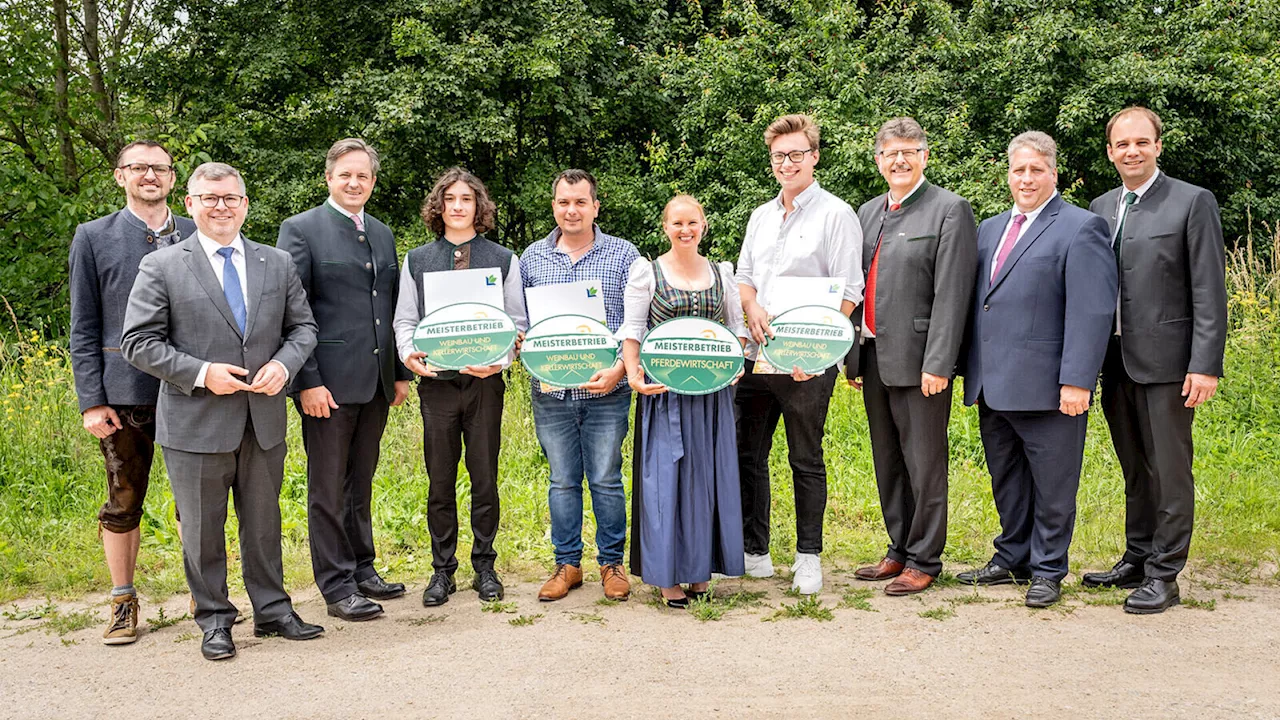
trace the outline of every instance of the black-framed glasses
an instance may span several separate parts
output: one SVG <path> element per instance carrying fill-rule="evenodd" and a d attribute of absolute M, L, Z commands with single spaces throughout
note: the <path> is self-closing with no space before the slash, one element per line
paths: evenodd
<path fill-rule="evenodd" d="M 896 159 L 899 155 L 908 162 L 913 161 L 925 150 L 922 146 L 917 148 L 894 150 L 882 150 L 877 153 L 879 157 L 887 159 Z"/>
<path fill-rule="evenodd" d="M 806 154 L 816 150 L 812 148 L 801 150 L 796 150 L 788 152 L 773 152 L 769 153 L 770 162 L 774 165 L 781 165 L 787 158 L 793 163 L 800 163 L 804 158 Z"/>
<path fill-rule="evenodd" d="M 221 195 L 213 194 L 201 194 L 190 196 L 199 200 L 200 204 L 207 208 L 216 208 L 220 201 L 229 209 L 234 209 L 239 207 L 245 200 L 245 196 L 236 194 Z"/>
<path fill-rule="evenodd" d="M 133 176 L 145 176 L 149 170 L 154 173 L 156 177 L 166 177 L 173 173 L 173 165 L 161 163 L 157 164 L 137 163 L 132 163 L 119 166 L 119 169 L 126 170 Z"/>

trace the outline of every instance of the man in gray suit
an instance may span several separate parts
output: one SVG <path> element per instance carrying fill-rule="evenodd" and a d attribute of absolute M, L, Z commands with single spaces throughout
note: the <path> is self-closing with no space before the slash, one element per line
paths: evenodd
<path fill-rule="evenodd" d="M 330 197 L 321 205 L 284 220 L 276 247 L 292 255 L 319 328 L 319 345 L 292 383 L 291 394 L 295 394 L 307 455 L 309 539 L 314 576 L 327 605 L 327 614 L 349 621 L 371 620 L 384 612 L 376 601 L 403 596 L 405 585 L 385 582 L 376 571 L 371 512 L 372 483 L 390 407 L 402 404 L 409 391 L 412 375 L 397 358 L 392 321 L 400 284 L 395 242 L 391 229 L 364 210 L 377 181 L 378 152 L 361 139 L 349 138 L 336 141 L 326 155 L 325 177 Z"/>
<path fill-rule="evenodd" d="M 1159 613 L 1181 601 L 1176 578 L 1185 565 L 1193 530 L 1194 498 L 1192 427 L 1195 408 L 1214 395 L 1223 369 L 1227 324 L 1225 249 L 1217 204 L 1210 191 L 1169 177 L 1158 169 L 1162 124 L 1157 114 L 1143 107 L 1131 107 L 1117 113 L 1107 125 L 1107 152 L 1124 184 L 1094 200 L 1089 209 L 1108 220 L 1119 274 L 1119 296 L 1115 326 L 1103 367 L 1101 403 L 1125 480 L 1126 506 L 1126 552 L 1110 571 L 1083 575 L 1084 586 L 1137 588 L 1125 601 L 1125 612 L 1142 614 Z"/>
<path fill-rule="evenodd" d="M 867 278 L 864 300 L 851 317 L 860 337 L 845 362 L 850 385 L 862 388 L 883 515 L 890 540 L 886 556 L 877 564 L 856 570 L 855 578 L 872 581 L 893 579 L 884 592 L 897 596 L 923 592 L 939 574 L 947 529 L 948 455 L 947 433 L 956 360 L 963 337 L 977 256 L 976 221 L 967 200 L 928 182 L 923 175 L 930 154 L 925 131 L 913 118 L 903 117 L 887 120 L 875 137 L 875 159 L 890 191 L 865 203 L 858 211 L 863 241 L 863 268 Z"/>
<path fill-rule="evenodd" d="M 78 226 L 70 249 L 68 266 L 71 307 L 70 347 L 76 388 L 84 429 L 97 438 L 105 460 L 107 497 L 98 515 L 104 552 L 112 581 L 110 621 L 102 637 L 105 645 L 129 644 L 137 640 L 138 602 L 133 582 L 141 536 L 139 528 L 154 453 L 155 409 L 159 385 L 156 379 L 129 366 L 119 352 L 126 305 L 142 257 L 175 243 L 196 230 L 191 220 L 171 213 L 166 200 L 174 183 L 173 158 L 163 146 L 153 141 L 141 140 L 126 145 L 118 155 L 113 177 L 126 194 L 126 208 Z"/>
<path fill-rule="evenodd" d="M 157 410 L 156 442 L 162 447 L 176 501 L 184 522 L 184 556 L 186 576 L 196 604 L 195 620 L 204 633 L 201 651 L 210 661 L 235 656 L 230 629 L 237 611 L 227 597 L 225 534 L 228 492 L 232 490 L 240 529 L 243 578 L 254 609 L 255 635 L 307 639 L 318 636 L 324 628 L 303 622 L 294 611 L 283 585 L 278 497 L 283 480 L 286 422 L 284 387 L 290 375 L 297 374 L 315 346 L 317 329 L 293 262 L 287 253 L 248 241 L 239 234 L 249 206 L 240 172 L 223 163 L 205 163 L 192 171 L 185 203 L 198 231 L 179 244 L 143 258 L 125 316 L 122 351 L 130 364 L 162 380 Z"/>

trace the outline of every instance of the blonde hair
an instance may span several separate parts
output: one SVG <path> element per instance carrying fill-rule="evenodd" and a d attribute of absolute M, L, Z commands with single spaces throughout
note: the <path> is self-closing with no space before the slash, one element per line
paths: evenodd
<path fill-rule="evenodd" d="M 694 196 L 687 194 L 678 194 L 669 200 L 664 207 L 662 217 L 663 224 L 667 223 L 671 207 L 679 203 L 685 203 L 691 205 L 697 209 L 702 218 L 704 229 L 707 224 L 705 211 L 702 205 Z"/>
<path fill-rule="evenodd" d="M 802 114 L 791 114 L 782 116 L 773 121 L 764 132 L 764 139 L 766 146 L 771 147 L 773 141 L 779 136 L 796 133 L 804 133 L 812 149 L 817 150 L 820 144 L 820 130 L 818 125 L 810 116 Z"/>

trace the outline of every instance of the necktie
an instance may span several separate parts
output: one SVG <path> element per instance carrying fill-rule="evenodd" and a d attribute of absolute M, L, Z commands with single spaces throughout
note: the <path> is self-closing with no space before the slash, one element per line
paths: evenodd
<path fill-rule="evenodd" d="M 359 215 L 353 215 L 351 217 L 355 225 L 356 230 L 359 232 L 363 232 L 364 228 L 363 223 Z"/>
<path fill-rule="evenodd" d="M 1113 248 L 1116 258 L 1118 267 L 1120 262 L 1122 235 L 1125 223 L 1132 205 L 1136 203 L 1138 199 L 1138 195 L 1134 192 L 1130 191 L 1124 197 L 1125 206 L 1118 226 L 1113 244 Z"/>
<path fill-rule="evenodd" d="M 864 293 L 865 301 L 864 318 L 869 334 L 874 337 L 877 333 L 875 323 L 875 294 L 878 272 L 878 258 L 883 239 L 883 230 L 877 241 L 876 249 L 869 270 Z M 889 207 L 889 211 L 896 211 L 901 207 L 900 203 L 894 203 Z"/>
<path fill-rule="evenodd" d="M 1026 214 L 1016 214 L 1013 220 L 1013 223 L 1005 237 L 1003 245 L 998 255 L 995 267 L 991 275 L 992 282 L 999 273 L 1011 251 L 1016 243 L 1021 226 L 1026 219 Z"/>
<path fill-rule="evenodd" d="M 230 247 L 224 247 L 217 250 L 217 254 L 224 258 L 223 279 L 224 294 L 242 335 L 244 334 L 246 327 L 246 308 L 238 274 L 232 261 L 234 249 Z"/>

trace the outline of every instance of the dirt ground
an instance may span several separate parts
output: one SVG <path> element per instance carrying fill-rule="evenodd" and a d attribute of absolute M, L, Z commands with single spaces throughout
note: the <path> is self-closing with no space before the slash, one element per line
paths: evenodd
<path fill-rule="evenodd" d="M 598 583 L 588 583 L 559 603 L 538 603 L 535 582 L 512 583 L 505 607 L 483 611 L 473 592 L 463 587 L 445 606 L 428 610 L 420 605 L 421 584 L 403 598 L 385 602 L 386 616 L 367 623 L 343 623 L 327 617 L 315 591 L 295 594 L 295 606 L 305 619 L 326 625 L 325 637 L 307 642 L 252 638 L 252 619 L 234 629 L 239 657 L 214 664 L 200 658 L 198 629 L 189 619 L 145 632 L 132 647 L 100 645 L 101 623 L 60 636 L 9 613 L 0 632 L 0 718 L 186 718 L 421 718 L 480 717 L 563 718 L 695 716 L 702 717 L 939 718 L 1280 718 L 1280 587 L 1182 580 L 1183 596 L 1198 601 L 1152 617 L 1123 614 L 1119 592 L 1085 593 L 1070 579 L 1069 596 L 1059 609 L 1033 611 L 1022 606 L 1020 588 L 936 589 L 912 598 L 889 598 L 879 584 L 858 583 L 843 573 L 829 576 L 818 612 L 830 608 L 833 619 L 774 617 L 798 599 L 784 595 L 785 579 L 722 581 L 716 593 L 766 592 L 754 606 L 729 609 L 719 621 L 700 621 L 687 612 L 657 607 L 650 588 L 639 585 L 630 603 L 604 605 Z M 96 597 L 61 605 L 61 610 L 91 609 L 105 621 L 105 603 Z M 187 596 L 177 596 L 162 605 L 170 618 L 186 613 Z M 158 606 L 143 600 L 142 617 L 156 619 Z M 876 591 L 865 602 L 848 593 L 865 588 Z M 17 608 L 38 607 L 44 600 L 30 599 Z"/>

